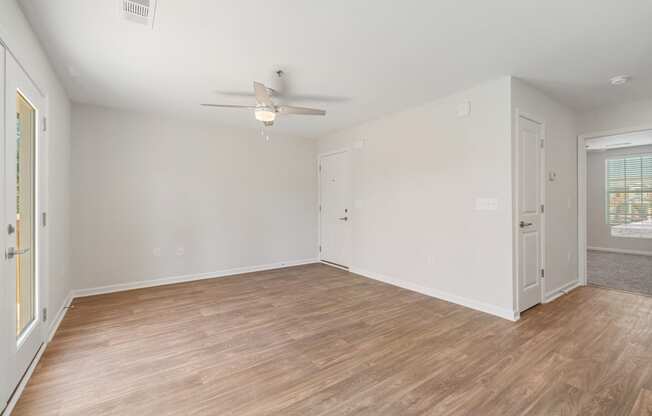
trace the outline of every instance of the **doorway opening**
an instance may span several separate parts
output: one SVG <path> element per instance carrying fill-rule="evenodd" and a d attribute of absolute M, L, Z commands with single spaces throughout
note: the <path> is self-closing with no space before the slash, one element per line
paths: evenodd
<path fill-rule="evenodd" d="M 586 228 L 580 235 L 581 246 L 580 253 L 584 255 L 581 274 L 586 284 L 652 296 L 652 128 L 581 137 L 581 166 L 580 177 L 585 180 L 580 192 L 583 204 L 580 223 Z"/>

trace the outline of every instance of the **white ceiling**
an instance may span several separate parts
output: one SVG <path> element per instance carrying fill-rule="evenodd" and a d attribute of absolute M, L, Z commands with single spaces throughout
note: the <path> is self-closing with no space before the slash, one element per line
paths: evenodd
<path fill-rule="evenodd" d="M 291 104 L 326 108 L 326 118 L 296 116 L 280 119 L 275 129 L 312 137 L 418 104 L 423 103 L 492 78 L 510 74 L 522 78 L 579 111 L 652 96 L 652 0 L 467 0 L 338 0 L 316 1 L 278 0 L 158 0 L 154 29 L 128 22 L 120 15 L 120 0 L 20 0 L 23 7 L 55 65 L 71 97 L 75 101 L 210 120 L 225 125 L 258 127 L 251 113 L 245 110 L 222 110 L 199 107 L 200 102 L 251 104 L 250 98 L 217 95 L 216 91 L 249 91 L 253 80 L 269 83 L 276 68 L 284 69 L 294 93 L 324 95 L 347 100 L 326 102 L 302 101 Z M 619 88 L 608 85 L 608 79 L 621 73 L 633 76 L 630 84 Z"/>

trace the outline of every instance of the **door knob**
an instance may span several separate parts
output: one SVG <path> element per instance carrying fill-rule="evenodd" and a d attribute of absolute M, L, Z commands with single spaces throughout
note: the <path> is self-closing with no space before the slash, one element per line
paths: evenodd
<path fill-rule="evenodd" d="M 342 217 L 338 218 L 339 220 L 348 221 L 348 216 L 344 216 L 346 217 Z"/>
<path fill-rule="evenodd" d="M 528 227 L 529 226 L 533 225 L 533 223 L 529 222 L 520 221 L 520 225 L 519 223 L 520 228 Z"/>
<path fill-rule="evenodd" d="M 17 250 L 13 247 L 9 247 L 6 251 L 5 256 L 7 260 L 13 259 L 15 256 L 25 254 L 30 250 L 29 248 L 21 249 L 22 250 Z"/>

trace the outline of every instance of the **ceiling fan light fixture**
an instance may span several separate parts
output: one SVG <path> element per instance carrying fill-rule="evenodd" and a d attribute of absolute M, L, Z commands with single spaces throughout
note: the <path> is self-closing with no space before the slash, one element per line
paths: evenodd
<path fill-rule="evenodd" d="M 276 117 L 276 113 L 274 111 L 267 108 L 257 108 L 255 111 L 255 118 L 260 121 L 263 122 L 272 122 L 274 121 Z"/>
<path fill-rule="evenodd" d="M 202 104 L 203 106 L 227 108 L 254 109 L 255 119 L 263 123 L 264 127 L 270 127 L 274 124 L 277 114 L 284 115 L 299 115 L 322 116 L 326 116 L 326 111 L 320 109 L 282 105 L 276 106 L 271 98 L 272 90 L 261 83 L 254 81 L 253 84 L 256 102 L 255 106 L 247 105 L 215 104 Z"/>
<path fill-rule="evenodd" d="M 620 76 L 615 76 L 610 79 L 610 83 L 615 86 L 618 86 L 626 84 L 631 80 L 631 77 L 627 75 L 618 75 Z"/>

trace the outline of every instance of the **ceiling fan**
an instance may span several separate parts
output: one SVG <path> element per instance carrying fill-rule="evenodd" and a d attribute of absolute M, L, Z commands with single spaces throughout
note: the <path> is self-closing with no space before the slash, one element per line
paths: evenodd
<path fill-rule="evenodd" d="M 254 113 L 256 119 L 262 122 L 264 126 L 268 127 L 273 125 L 277 115 L 308 115 L 323 116 L 327 114 L 325 110 L 285 105 L 277 105 L 273 103 L 271 96 L 277 92 L 263 84 L 255 81 L 253 83 L 256 105 L 249 106 L 245 105 L 211 104 L 206 103 L 200 105 L 209 107 L 253 109 Z"/>

